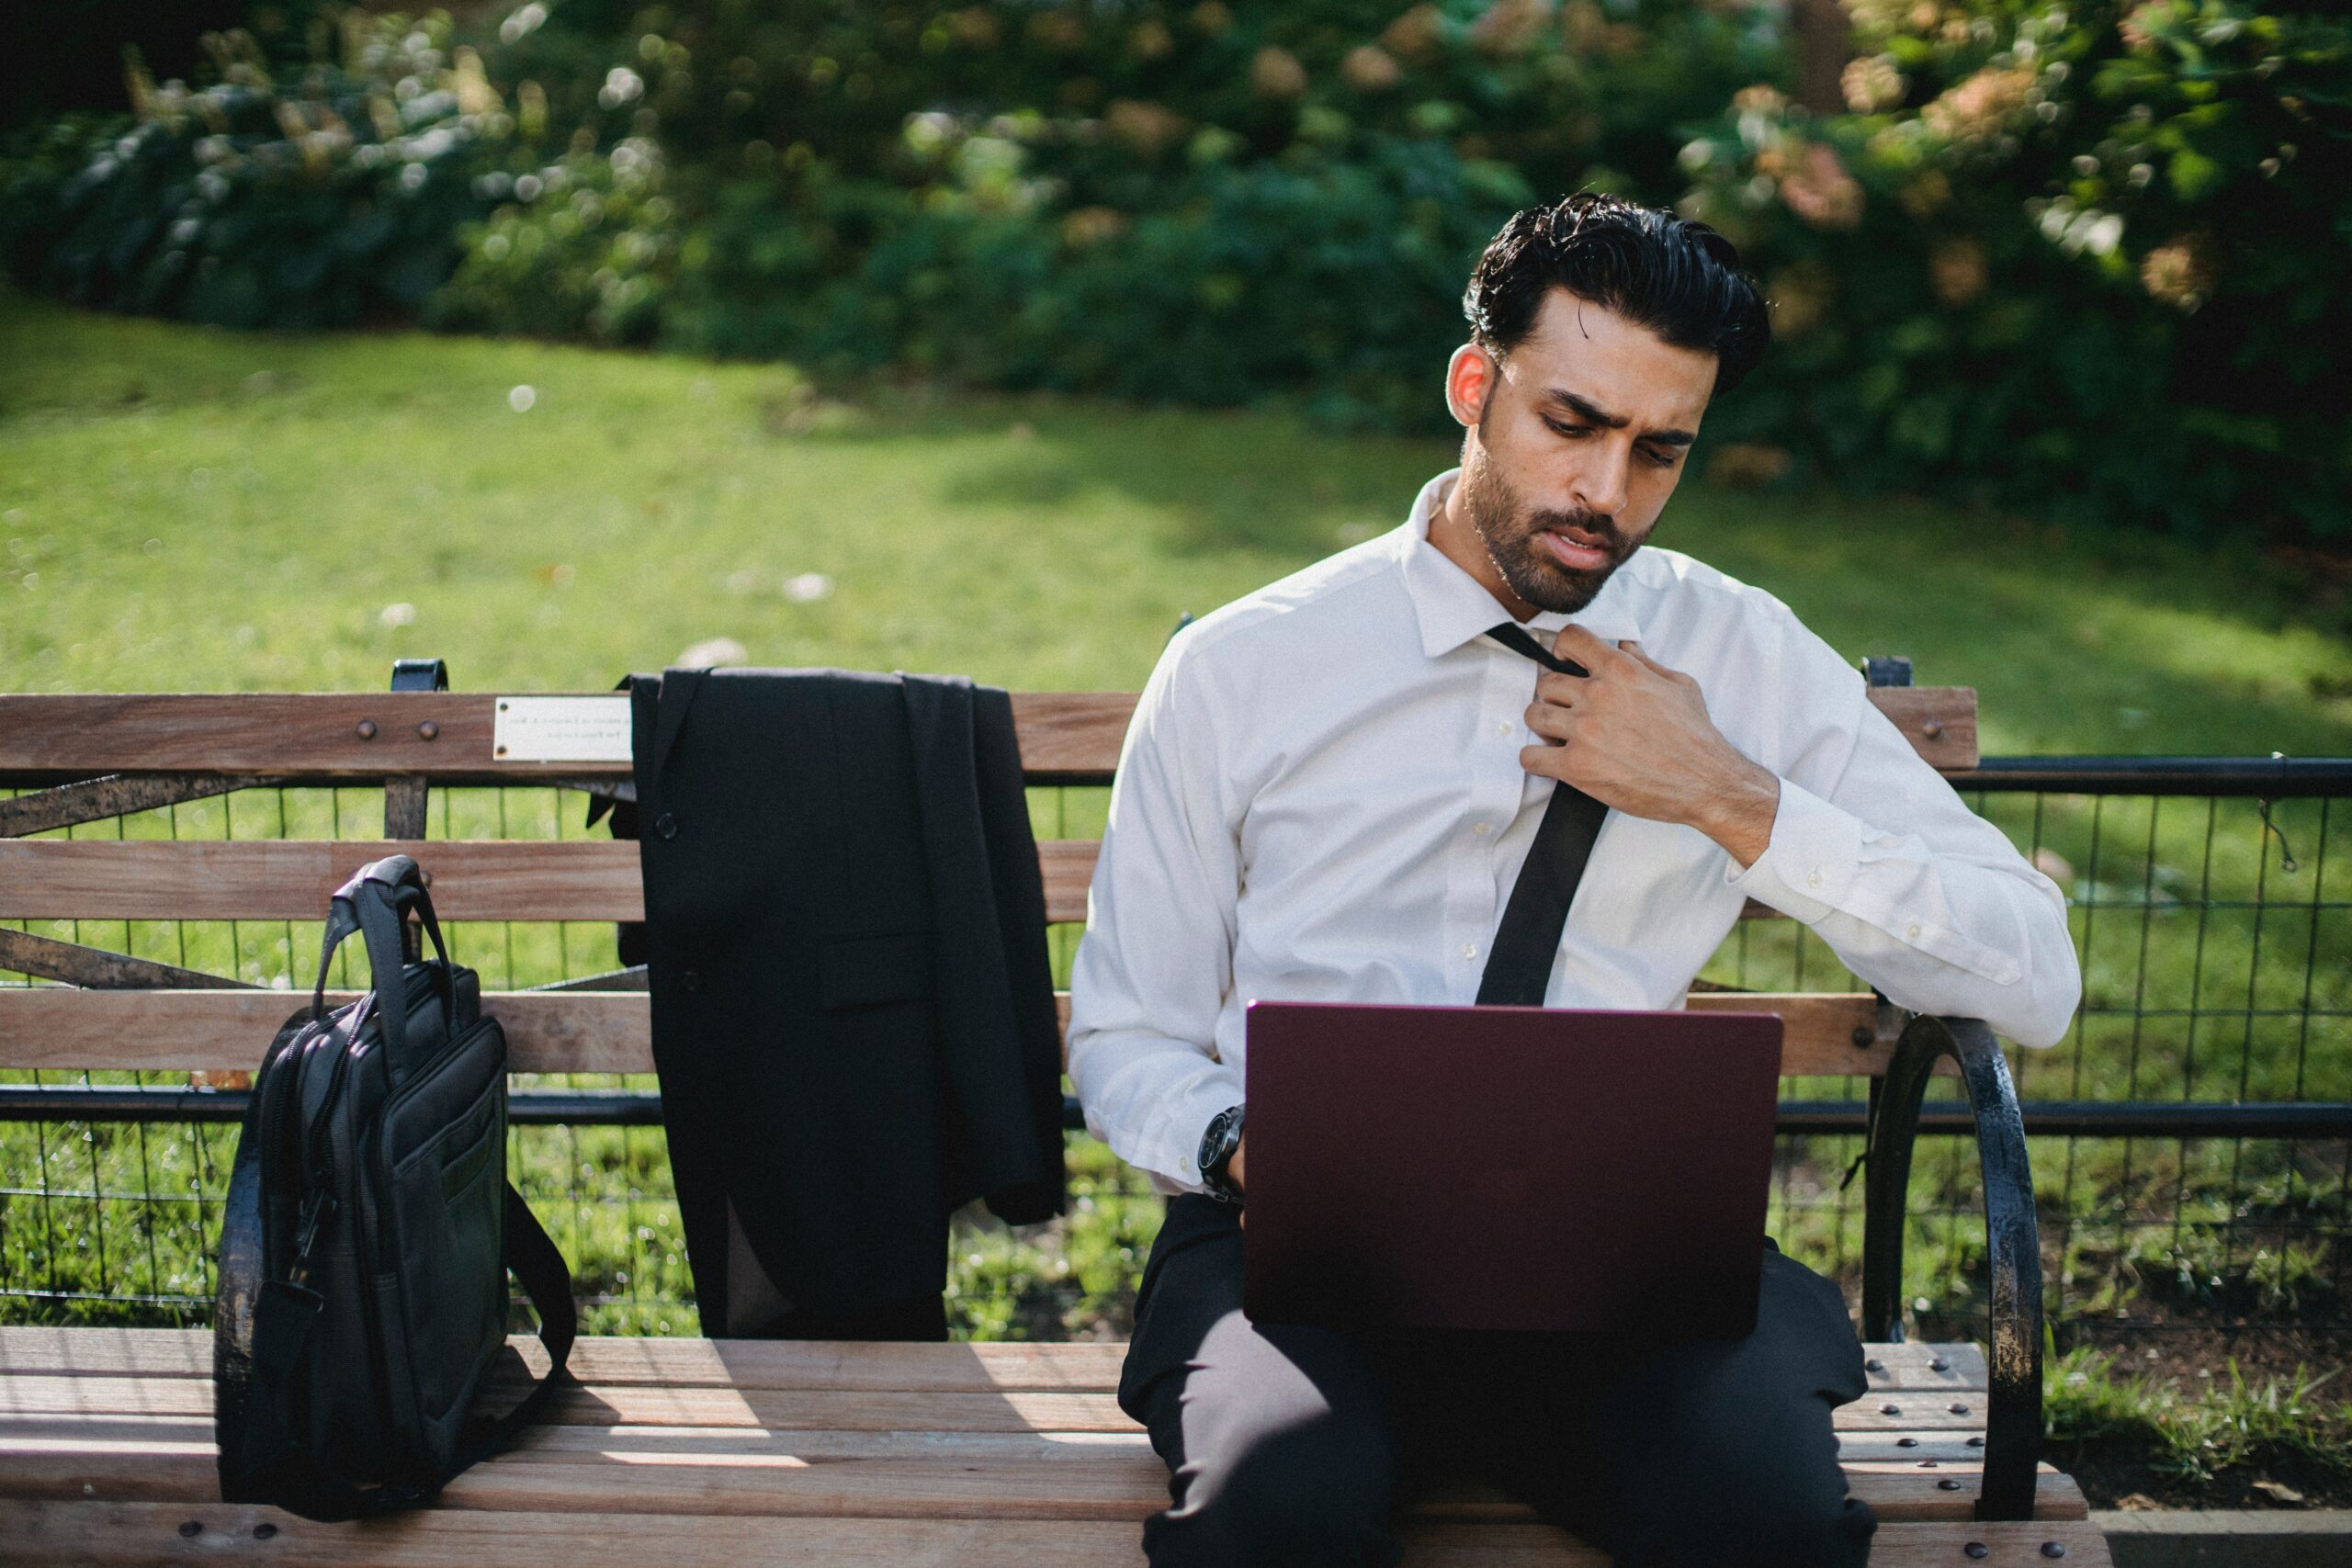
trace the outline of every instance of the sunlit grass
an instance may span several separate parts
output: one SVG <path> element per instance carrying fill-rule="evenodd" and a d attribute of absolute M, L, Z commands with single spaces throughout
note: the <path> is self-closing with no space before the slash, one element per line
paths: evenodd
<path fill-rule="evenodd" d="M 2120 1439 L 2149 1452 L 2156 1472 L 2187 1482 L 2207 1481 L 2230 1469 L 2254 1469 L 2290 1457 L 2352 1473 L 2352 1393 L 2343 1388 L 2340 1371 L 2311 1375 L 2299 1367 L 2292 1376 L 2248 1382 L 2233 1360 L 2205 1390 L 2186 1393 L 2159 1379 L 2120 1367 L 2109 1354 L 2086 1347 L 2057 1358 L 2046 1368 L 2044 1416 L 2053 1460 L 2064 1466 L 2070 1448 L 2102 1439 Z"/>

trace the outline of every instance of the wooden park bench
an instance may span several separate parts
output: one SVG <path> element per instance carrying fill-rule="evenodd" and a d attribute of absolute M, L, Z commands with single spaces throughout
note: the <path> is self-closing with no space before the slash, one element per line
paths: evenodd
<path fill-rule="evenodd" d="M 572 1357 L 579 1382 L 518 1450 L 465 1473 L 430 1511 L 337 1527 L 217 1500 L 207 1330 L 0 1327 L 0 1560 L 104 1562 L 227 1556 L 291 1563 L 808 1563 L 1072 1568 L 1137 1561 L 1141 1520 L 1168 1501 L 1166 1468 L 1114 1397 L 1125 1344 L 757 1342 L 585 1337 Z M 0 803 L 0 920 L 320 920 L 330 891 L 362 863 L 399 850 L 421 862 L 445 920 L 631 920 L 643 916 L 636 845 L 623 841 L 425 841 L 428 790 L 462 785 L 611 788 L 628 781 L 627 744 L 559 735 L 499 697 L 411 689 L 365 694 L 0 695 L 0 785 L 33 791 Z M 2041 1272 L 2022 1123 L 2004 1062 L 1981 1023 L 1910 1017 L 1871 994 L 1700 993 L 1692 1008 L 1770 1009 L 1785 1020 L 1785 1075 L 1871 1077 L 1862 1333 L 1871 1392 L 1836 1416 L 1849 1479 L 1883 1520 L 1874 1562 L 1890 1565 L 2109 1561 L 2077 1486 L 2040 1463 Z M 0 929 L 0 967 L 52 983 L 0 989 L 0 1069 L 249 1070 L 295 998 L 124 954 Z M 1958 1072 L 1977 1123 L 1989 1232 L 1989 1347 L 1899 1343 L 1904 1200 L 1922 1093 L 1935 1072 Z M 370 841 L 190 841 L 40 836 L 50 830 L 248 787 L 382 785 L 386 833 Z M 650 1071 L 646 993 L 569 988 L 492 994 L 519 1073 Z M 1408 1503 L 1408 1563 L 1508 1568 L 1601 1563 L 1601 1555 L 1497 1494 L 1456 1483 Z M 1035 694 L 1014 699 L 1025 773 L 1035 785 L 1107 784 L 1135 698 L 1128 694 Z M 1963 777 L 1976 766 L 1973 693 L 1887 684 L 1873 695 L 1935 765 Z M 1094 843 L 1041 843 L 1049 922 L 1082 921 Z M 537 1340 L 519 1337 L 511 1355 L 536 1360 Z"/>

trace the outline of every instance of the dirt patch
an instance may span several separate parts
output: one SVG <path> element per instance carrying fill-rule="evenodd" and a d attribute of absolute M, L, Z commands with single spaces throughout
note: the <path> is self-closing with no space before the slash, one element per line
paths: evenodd
<path fill-rule="evenodd" d="M 2211 1481 L 2187 1481 L 2152 1465 L 2150 1452 L 2141 1444 L 2104 1438 L 2079 1445 L 2052 1444 L 2044 1458 L 2078 1481 L 2092 1509 L 2295 1509 L 2352 1507 L 2352 1472 L 2296 1455 L 2284 1455 L 2257 1469 L 2226 1470 Z"/>
<path fill-rule="evenodd" d="M 2168 1323 L 2087 1324 L 2077 1321 L 2062 1329 L 2062 1346 L 2093 1348 L 2113 1357 L 2111 1375 L 2120 1380 L 2139 1376 L 2197 1401 L 2217 1387 L 2231 1389 L 2232 1368 L 2251 1390 L 2271 1382 L 2290 1390 L 2300 1381 L 2324 1379 L 2311 1397 L 2319 1405 L 2343 1407 L 2352 1398 L 2352 1325 L 2326 1327 Z M 2292 1509 L 2352 1506 L 2352 1434 L 2340 1420 L 2335 1427 L 2346 1437 L 2334 1461 L 2272 1444 L 2254 1462 L 2226 1467 L 2209 1480 L 2180 1475 L 2159 1445 L 2142 1437 L 2109 1436 L 2051 1444 L 2045 1458 L 2077 1480 L 2094 1508 Z"/>
<path fill-rule="evenodd" d="M 2248 1384 L 2325 1377 L 2322 1396 L 2333 1401 L 2352 1400 L 2352 1325 L 2326 1326 L 2227 1325 L 2177 1318 L 2169 1321 L 2104 1324 L 2077 1319 L 2056 1328 L 2059 1348 L 2090 1346 L 2112 1356 L 2118 1374 L 2147 1374 L 2192 1397 L 2200 1392 L 2200 1385 L 2228 1379 L 2233 1363 Z"/>

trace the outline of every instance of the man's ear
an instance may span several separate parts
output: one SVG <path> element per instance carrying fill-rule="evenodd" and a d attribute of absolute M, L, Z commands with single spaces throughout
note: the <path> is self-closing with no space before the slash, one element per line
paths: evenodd
<path fill-rule="evenodd" d="M 1487 351 L 1475 343 L 1466 343 L 1455 351 L 1449 362 L 1446 378 L 1446 396 L 1449 412 L 1464 428 L 1477 425 L 1488 400 L 1493 396 L 1499 379 L 1498 366 Z"/>

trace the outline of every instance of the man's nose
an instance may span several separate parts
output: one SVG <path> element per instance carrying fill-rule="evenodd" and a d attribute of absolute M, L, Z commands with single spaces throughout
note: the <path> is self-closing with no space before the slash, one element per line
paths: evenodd
<path fill-rule="evenodd" d="M 1628 502 L 1629 452 L 1613 443 L 1603 443 L 1599 452 L 1591 454 L 1576 476 L 1573 491 L 1575 499 L 1589 512 L 1612 517 L 1623 509 Z"/>

